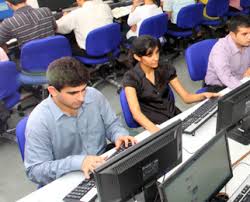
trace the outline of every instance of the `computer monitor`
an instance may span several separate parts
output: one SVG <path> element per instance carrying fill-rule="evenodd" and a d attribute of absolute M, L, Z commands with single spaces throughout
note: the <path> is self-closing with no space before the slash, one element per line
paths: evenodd
<path fill-rule="evenodd" d="M 221 130 L 223 130 L 227 128 L 228 132 L 228 137 L 229 137 L 241 143 L 246 145 L 250 143 L 250 108 L 249 110 L 250 104 L 250 81 L 248 81 L 225 95 L 218 101 L 218 107 L 217 124 L 216 129 L 217 133 Z"/>
<path fill-rule="evenodd" d="M 199 202 L 210 201 L 214 195 L 218 193 L 233 176 L 229 151 L 227 139 L 226 135 L 226 131 L 222 131 L 217 135 L 204 146 L 199 150 L 189 159 L 182 165 L 168 178 L 158 185 L 160 196 L 162 202 Z"/>
<path fill-rule="evenodd" d="M 157 179 L 177 165 L 182 161 L 182 127 L 180 120 L 163 129 L 124 151 L 109 160 L 94 171 L 94 175 L 98 194 L 99 201 L 103 202 L 124 201 L 131 198 L 136 194 L 144 191 L 145 201 L 153 201 L 152 199 L 157 193 L 157 188 L 156 183 Z"/>
<path fill-rule="evenodd" d="M 61 11 L 63 9 L 67 8 L 72 7 L 73 3 L 75 3 L 75 0 L 37 0 L 38 2 L 39 7 L 46 7 L 50 8 L 51 11 Z"/>

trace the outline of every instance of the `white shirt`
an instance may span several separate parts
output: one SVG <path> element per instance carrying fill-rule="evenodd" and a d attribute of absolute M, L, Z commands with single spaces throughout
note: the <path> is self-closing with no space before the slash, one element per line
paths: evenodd
<path fill-rule="evenodd" d="M 113 18 L 111 10 L 109 6 L 101 1 L 95 0 L 87 1 L 80 7 L 75 10 L 72 11 L 58 20 L 57 21 L 57 32 L 63 34 L 67 34 L 71 32 L 72 31 L 74 31 L 75 36 L 78 46 L 82 49 L 86 49 L 85 43 L 87 36 L 89 32 L 95 29 L 111 23 L 113 22 Z"/>
<path fill-rule="evenodd" d="M 163 10 L 167 12 L 172 12 L 171 18 L 171 22 L 175 24 L 177 23 L 177 17 L 178 13 L 181 9 L 182 8 L 191 4 L 195 4 L 195 0 L 164 0 L 163 3 Z"/>
<path fill-rule="evenodd" d="M 137 25 L 136 31 L 134 32 L 131 30 L 128 31 L 127 35 L 127 39 L 128 39 L 133 36 L 138 36 L 141 23 L 147 18 L 163 13 L 162 9 L 156 5 L 155 4 L 151 4 L 149 5 L 144 5 L 136 7 L 134 11 L 130 13 L 128 18 L 127 22 L 129 26 L 136 25 Z"/>

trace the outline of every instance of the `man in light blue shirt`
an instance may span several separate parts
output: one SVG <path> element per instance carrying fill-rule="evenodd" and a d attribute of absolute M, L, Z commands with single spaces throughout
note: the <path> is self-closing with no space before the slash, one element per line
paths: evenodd
<path fill-rule="evenodd" d="M 24 162 L 28 176 L 33 182 L 44 185 L 67 173 L 74 171 L 83 171 L 86 178 L 89 178 L 89 173 L 105 161 L 105 157 L 97 156 L 104 152 L 107 145 L 106 138 L 115 143 L 117 149 L 123 144 L 128 145 L 128 142 L 135 143 L 135 139 L 128 135 L 128 133 L 122 126 L 106 99 L 100 92 L 93 88 L 86 86 L 89 79 L 87 70 L 80 62 L 73 58 L 66 57 L 55 61 L 50 64 L 47 73 L 47 77 L 49 81 L 49 85 L 48 89 L 50 96 L 35 107 L 29 117 L 26 128 L 26 133 L 25 156 Z"/>

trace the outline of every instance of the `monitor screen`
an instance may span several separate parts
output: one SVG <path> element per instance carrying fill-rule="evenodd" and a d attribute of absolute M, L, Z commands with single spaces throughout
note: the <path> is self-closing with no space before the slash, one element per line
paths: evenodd
<path fill-rule="evenodd" d="M 224 130 L 211 140 L 197 152 L 179 168 L 167 179 L 163 183 L 158 185 L 159 190 L 161 198 L 163 202 L 202 202 L 210 200 L 212 196 L 219 192 L 224 186 L 232 177 L 232 171 L 227 138 Z"/>
<path fill-rule="evenodd" d="M 98 192 L 98 197 L 100 202 L 124 201 L 131 198 L 137 193 L 144 191 L 151 185 L 155 186 L 155 193 L 157 194 L 156 180 L 177 165 L 182 161 L 182 126 L 180 120 L 163 129 L 117 155 L 106 162 L 95 170 L 94 174 L 96 185 Z M 149 195 L 144 194 L 147 198 Z M 153 191 L 149 193 L 152 195 Z"/>
<path fill-rule="evenodd" d="M 250 109 L 249 111 L 250 103 L 250 81 L 248 81 L 237 88 L 231 91 L 222 97 L 218 102 L 218 107 L 217 124 L 216 129 L 217 133 L 222 130 L 226 129 L 226 128 L 231 131 L 228 135 L 230 137 L 241 143 L 245 144 L 249 144 L 250 136 L 250 135 L 249 135 L 243 132 L 249 132 L 250 128 L 250 123 L 248 118 L 250 114 Z"/>
<path fill-rule="evenodd" d="M 73 3 L 75 3 L 75 0 L 37 0 L 38 2 L 39 7 L 46 7 L 50 8 L 51 11 L 59 11 L 66 8 L 72 7 Z"/>

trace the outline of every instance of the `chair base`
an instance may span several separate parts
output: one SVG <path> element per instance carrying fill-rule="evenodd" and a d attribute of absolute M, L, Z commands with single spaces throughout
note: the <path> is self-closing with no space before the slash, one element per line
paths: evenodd
<path fill-rule="evenodd" d="M 7 131 L 6 131 L 1 134 L 0 133 L 0 138 L 3 138 L 12 142 L 17 142 L 16 136 L 15 133 L 16 128 L 11 128 L 13 129 L 7 129 Z"/>

